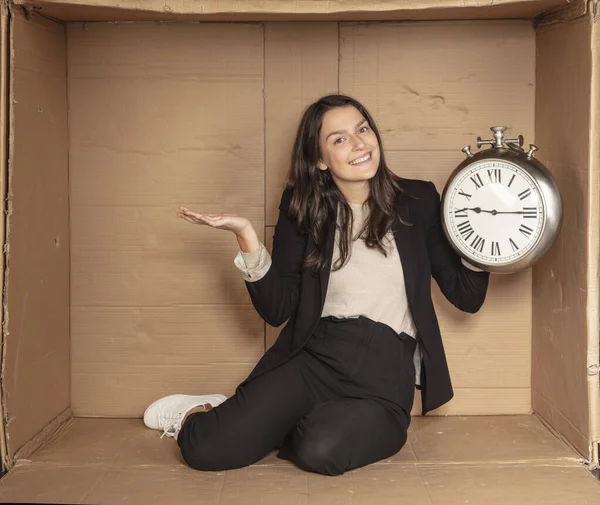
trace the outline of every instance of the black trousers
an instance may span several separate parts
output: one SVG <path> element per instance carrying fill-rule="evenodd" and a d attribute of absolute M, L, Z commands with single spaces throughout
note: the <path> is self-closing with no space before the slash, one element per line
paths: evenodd
<path fill-rule="evenodd" d="M 348 319 L 321 318 L 315 331 L 302 350 L 278 367 L 237 388 L 234 395 L 210 411 L 190 415 L 182 427 L 177 440 L 185 462 L 194 469 L 214 471 L 238 468 L 255 463 L 274 449 L 279 449 L 277 457 L 290 460 L 303 470 L 329 475 L 336 475 L 389 457 L 397 453 L 406 442 L 414 396 L 415 374 L 412 356 L 417 342 L 405 333 L 398 334 L 391 327 L 364 317 Z"/>

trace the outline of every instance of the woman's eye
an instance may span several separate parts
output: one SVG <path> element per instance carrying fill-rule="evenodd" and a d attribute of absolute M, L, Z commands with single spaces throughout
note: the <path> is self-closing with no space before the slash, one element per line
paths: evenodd
<path fill-rule="evenodd" d="M 343 138 L 339 138 L 335 140 L 334 143 L 334 144 L 338 144 L 342 142 L 343 140 Z"/>
<path fill-rule="evenodd" d="M 361 134 L 363 132 L 365 132 L 369 130 L 369 127 L 367 126 L 363 126 L 360 130 Z"/>

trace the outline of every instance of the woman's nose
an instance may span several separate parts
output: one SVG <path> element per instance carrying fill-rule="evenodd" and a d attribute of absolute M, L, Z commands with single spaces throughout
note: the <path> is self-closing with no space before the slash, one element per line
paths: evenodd
<path fill-rule="evenodd" d="M 360 137 L 356 136 L 355 136 L 353 140 L 353 150 L 361 150 L 365 147 L 365 143 L 364 142 Z"/>

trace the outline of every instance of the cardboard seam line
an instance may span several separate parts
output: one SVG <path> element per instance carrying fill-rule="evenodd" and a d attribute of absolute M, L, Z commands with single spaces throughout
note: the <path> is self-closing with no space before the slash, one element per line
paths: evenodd
<path fill-rule="evenodd" d="M 574 443 L 565 436 L 541 415 L 536 412 L 532 413 L 550 433 L 559 441 L 571 449 L 575 454 L 581 454 L 581 452 Z M 540 399 L 543 402 L 551 409 L 563 419 L 580 434 L 584 436 L 571 422 L 568 418 L 547 400 L 538 392 L 534 392 Z M 589 459 L 582 455 L 581 460 L 583 464 L 588 466 L 592 463 Z M 585 435 L 585 439 L 587 440 L 589 436 Z"/>
<path fill-rule="evenodd" d="M 0 226 L 2 233 L 0 239 L 2 243 L 2 260 L 0 274 L 0 281 L 2 285 L 2 298 L 0 310 L 0 322 L 2 326 L 2 334 L 0 338 L 0 396 L 2 419 L 0 429 L 0 440 L 2 463 L 3 470 L 8 470 L 11 466 L 11 461 L 8 443 L 5 376 L 6 356 L 6 342 L 8 314 L 6 300 L 6 285 L 8 242 L 9 227 L 7 210 L 9 199 L 8 189 L 10 166 L 10 156 L 13 132 L 12 123 L 12 89 L 11 80 L 13 73 L 12 42 L 13 37 L 11 4 L 10 0 L 2 0 L 0 20 L 2 38 L 1 42 L 2 52 L 0 56 L 0 94 L 2 117 L 0 133 L 0 168 L 2 192 L 0 208 L 2 222 Z"/>

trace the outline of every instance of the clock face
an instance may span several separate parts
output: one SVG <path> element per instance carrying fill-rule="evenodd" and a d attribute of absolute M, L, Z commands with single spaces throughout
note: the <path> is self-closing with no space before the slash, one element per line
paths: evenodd
<path fill-rule="evenodd" d="M 448 185 L 444 206 L 444 216 L 447 229 L 455 244 L 466 256 L 483 264 L 496 265 L 512 263 L 530 252 L 540 238 L 545 220 L 543 200 L 537 185 L 527 172 L 510 162 L 499 160 L 486 160 L 474 164 L 462 172 Z"/>

